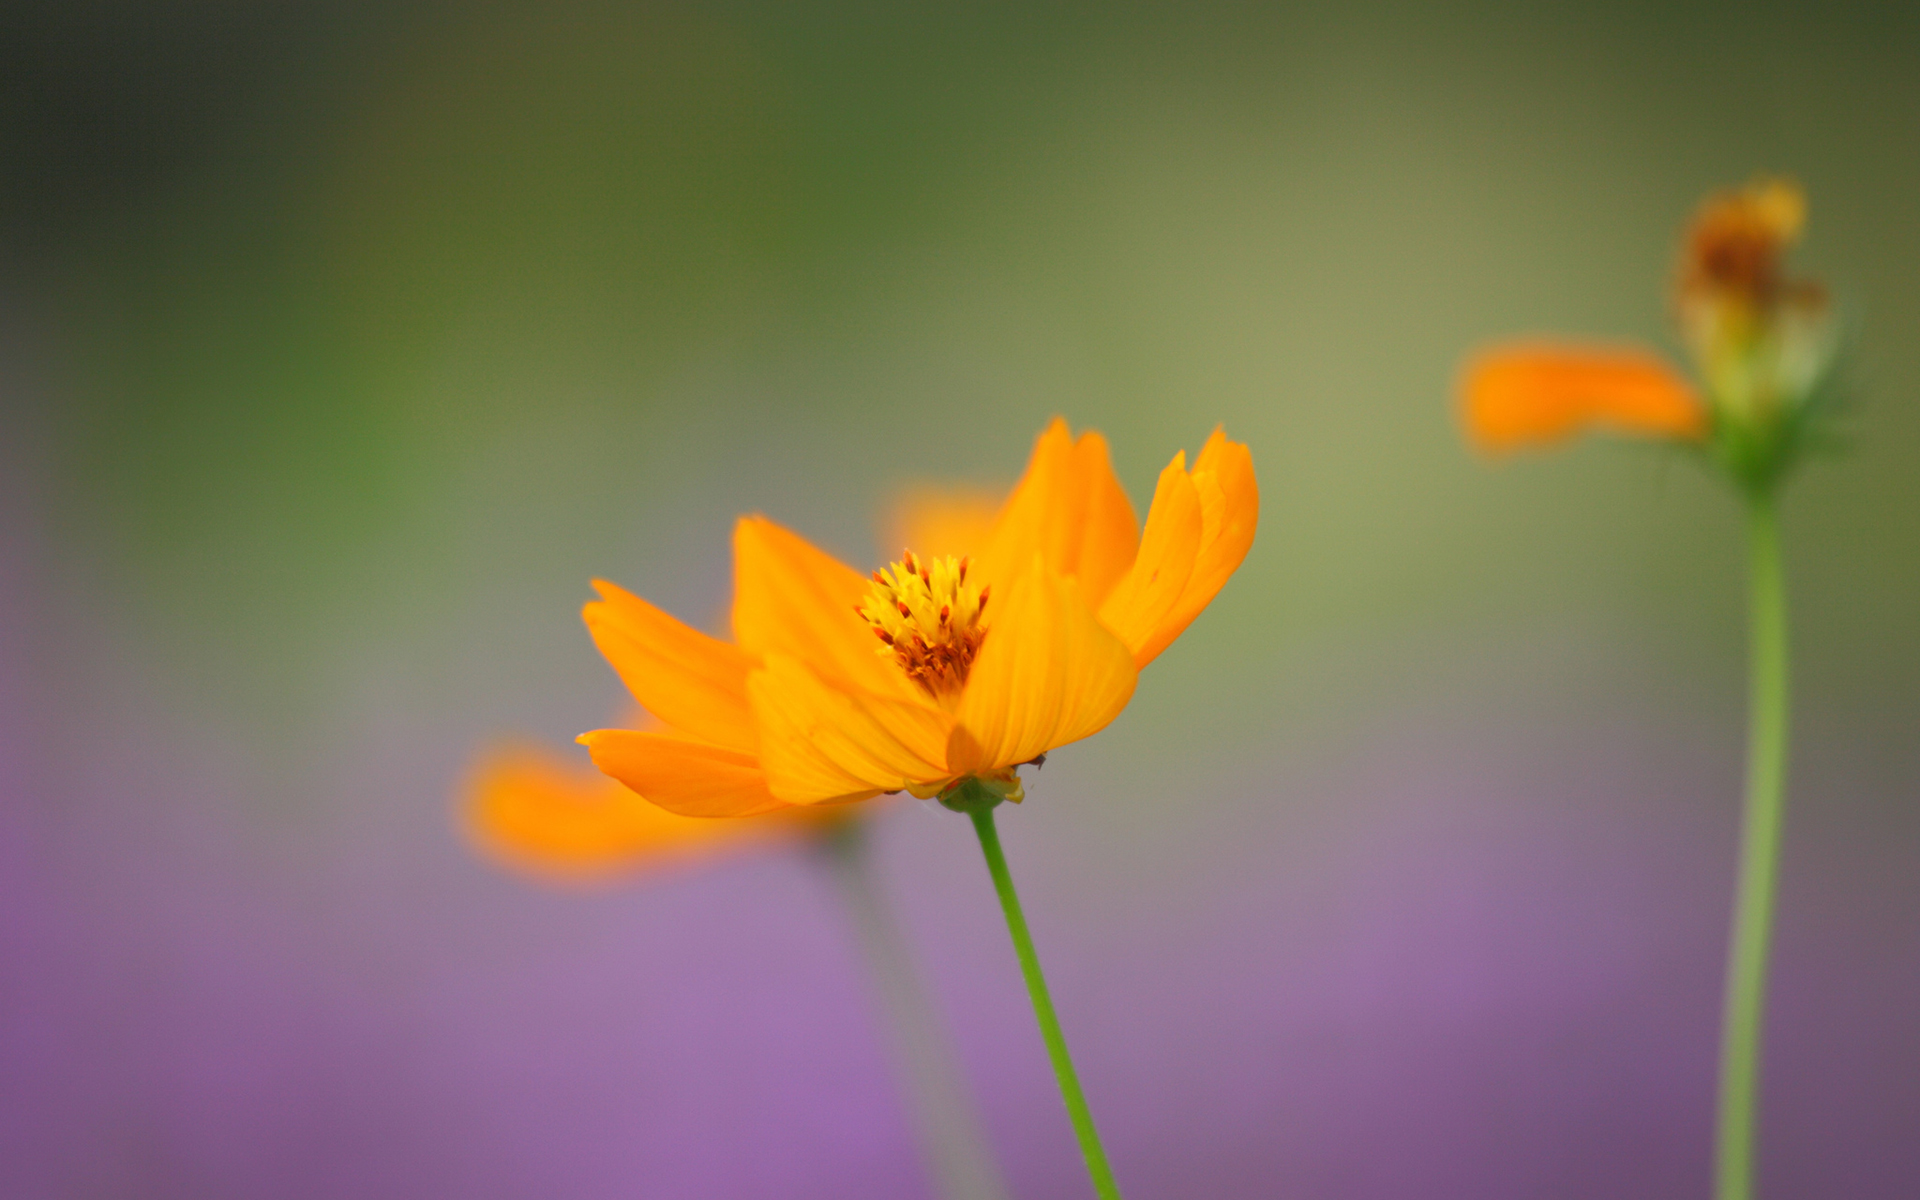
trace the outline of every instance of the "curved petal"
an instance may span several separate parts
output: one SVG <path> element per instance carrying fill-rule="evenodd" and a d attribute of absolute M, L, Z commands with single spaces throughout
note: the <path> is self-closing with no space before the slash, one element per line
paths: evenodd
<path fill-rule="evenodd" d="M 685 734 L 733 750 L 752 755 L 756 742 L 744 683 L 755 659 L 737 647 L 694 630 L 637 596 L 605 581 L 593 582 L 603 600 L 586 604 L 582 614 L 593 640 L 634 696 L 648 711 Z"/>
<path fill-rule="evenodd" d="M 1643 350 L 1621 347 L 1564 347 L 1540 344 L 1524 344 L 1497 348 L 1477 356 L 1465 368 L 1460 386 L 1463 419 L 1470 439 L 1483 450 L 1496 453 L 1560 441 L 1593 425 L 1644 436 L 1697 440 L 1707 435 L 1707 413 L 1691 386 L 1658 356 Z"/>
<path fill-rule="evenodd" d="M 588 748 L 595 766 L 661 808 L 688 817 L 738 817 L 754 815 L 785 807 L 768 789 L 766 777 L 755 757 L 668 734 L 604 728 L 581 735 L 577 740 Z"/>
<path fill-rule="evenodd" d="M 1136 667 L 1145 665 L 1139 653 L 1154 636 L 1184 592 L 1203 544 L 1204 518 L 1200 493 L 1187 469 L 1183 450 L 1162 470 L 1148 516 L 1138 557 L 1130 570 L 1100 606 L 1099 620 L 1122 640 L 1135 656 Z"/>
<path fill-rule="evenodd" d="M 1125 644 L 1097 620 L 1086 604 L 1076 580 L 1061 578 L 1036 554 L 1008 596 L 1006 606 L 993 620 L 962 696 L 946 757 L 950 774 L 957 776 L 1013 766 L 1100 730 L 1124 708 L 1134 689 L 1138 671 Z"/>
<path fill-rule="evenodd" d="M 1139 545 L 1139 526 L 1131 504 L 1112 471 L 1106 439 L 1092 430 L 1073 440 L 1065 421 L 1057 417 L 1037 440 L 1027 470 L 999 514 L 979 561 L 983 579 L 1011 581 L 1037 552 L 1057 574 L 1078 579 L 1084 596 L 1097 605 L 1135 561 Z"/>
<path fill-rule="evenodd" d="M 765 667 L 749 676 L 748 688 L 761 733 L 762 758 L 771 792 L 787 803 L 805 804 L 864 797 L 946 777 L 945 750 L 953 718 L 936 708 L 867 693 L 842 691 L 827 684 L 798 660 L 782 654 L 769 654 Z"/>
<path fill-rule="evenodd" d="M 1145 642 L 1134 650 L 1136 665 L 1144 667 L 1182 633 L 1214 597 L 1243 562 L 1257 531 L 1259 503 L 1258 487 L 1248 446 L 1227 439 L 1222 429 L 1217 427 L 1196 457 L 1191 475 L 1202 508 L 1202 536 L 1192 571 L 1179 597 Z"/>
<path fill-rule="evenodd" d="M 883 548 L 888 555 L 897 558 L 901 550 L 909 548 L 923 558 L 976 555 L 985 548 L 997 514 L 1007 498 L 1003 492 L 986 488 L 917 486 L 901 491 L 889 506 L 881 532 Z"/>
<path fill-rule="evenodd" d="M 758 655 L 784 654 L 796 658 L 833 684 L 913 701 L 919 692 L 880 650 L 870 626 L 856 611 L 866 594 L 869 581 L 804 539 L 768 520 L 758 516 L 741 518 L 734 529 L 735 591 L 732 617 L 736 638 L 743 649 Z"/>
<path fill-rule="evenodd" d="M 510 745 L 492 749 L 478 763 L 465 791 L 463 814 L 467 830 L 476 843 L 512 866 L 546 875 L 585 880 L 693 857 L 731 845 L 798 831 L 793 824 L 778 817 L 737 821 L 700 820 L 676 815 L 647 802 L 624 785 L 582 762 L 574 762 L 542 747 Z"/>

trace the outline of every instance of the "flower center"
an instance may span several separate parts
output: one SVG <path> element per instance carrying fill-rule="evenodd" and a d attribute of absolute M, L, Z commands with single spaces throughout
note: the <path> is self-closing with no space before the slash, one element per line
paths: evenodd
<path fill-rule="evenodd" d="M 1693 219 L 1682 251 L 1676 300 L 1682 335 L 1697 363 L 1719 415 L 1741 426 L 1772 423 L 1789 407 L 1807 399 L 1831 363 L 1834 344 L 1825 290 L 1816 282 L 1788 276 L 1783 258 L 1798 237 L 1805 219 L 1805 200 L 1795 185 L 1782 181 L 1759 181 L 1740 190 L 1710 197 Z"/>
<path fill-rule="evenodd" d="M 1706 302 L 1739 304 L 1756 313 L 1773 304 L 1783 291 L 1782 258 L 1786 248 L 1798 239 L 1805 216 L 1805 201 L 1797 187 L 1782 181 L 1758 181 L 1743 189 L 1710 197 L 1695 216 L 1682 251 L 1680 289 L 1681 306 Z"/>
<path fill-rule="evenodd" d="M 874 573 L 867 598 L 855 608 L 883 643 L 877 653 L 893 657 L 907 676 L 937 698 L 954 697 L 963 686 L 986 633 L 982 620 L 991 589 L 968 581 L 969 559 L 949 556 L 931 560 L 918 558 L 908 549 L 900 561 Z"/>

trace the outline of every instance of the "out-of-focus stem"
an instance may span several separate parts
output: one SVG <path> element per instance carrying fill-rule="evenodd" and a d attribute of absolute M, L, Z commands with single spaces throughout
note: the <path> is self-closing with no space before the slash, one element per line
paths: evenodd
<path fill-rule="evenodd" d="M 947 1200 L 1007 1200 L 1007 1193 L 993 1155 L 981 1129 L 944 1025 L 919 981 L 905 938 L 881 892 L 873 871 L 863 820 L 851 817 L 833 826 L 822 838 L 824 854 L 868 969 L 888 1032 L 889 1048 L 908 1102 L 915 1132 L 940 1196 Z"/>
<path fill-rule="evenodd" d="M 1783 816 L 1789 717 L 1788 686 L 1788 635 L 1783 567 L 1776 506 L 1771 488 L 1753 494 L 1749 508 L 1750 664 L 1749 728 L 1746 791 L 1723 1020 L 1716 1154 L 1715 1193 L 1717 1200 L 1751 1200 L 1754 1189 L 1759 1070 L 1767 970 Z"/>

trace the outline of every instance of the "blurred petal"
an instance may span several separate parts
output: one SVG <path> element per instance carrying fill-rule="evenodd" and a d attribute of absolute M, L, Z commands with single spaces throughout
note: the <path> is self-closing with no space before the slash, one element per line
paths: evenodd
<path fill-rule="evenodd" d="M 1027 470 L 999 515 L 977 565 L 987 581 L 1012 580 L 1037 552 L 1056 574 L 1080 580 L 1081 594 L 1094 604 L 1105 597 L 1133 563 L 1139 547 L 1139 527 L 1132 506 L 1112 471 L 1106 439 L 1092 430 L 1073 440 L 1065 421 L 1057 418 L 1037 440 Z"/>
<path fill-rule="evenodd" d="M 649 711 L 683 733 L 731 750 L 752 754 L 756 744 L 745 689 L 746 675 L 754 663 L 753 657 L 731 644 L 700 633 L 616 585 L 596 580 L 594 585 L 604 599 L 586 605 L 582 614 L 597 647 L 613 666 L 636 699 Z"/>
<path fill-rule="evenodd" d="M 1004 491 L 979 488 L 917 486 L 901 492 L 890 506 L 882 532 L 882 545 L 888 557 L 897 557 L 903 549 L 909 548 L 922 558 L 961 557 L 977 554 L 985 547 L 995 519 L 1006 498 Z"/>
<path fill-rule="evenodd" d="M 947 754 L 950 775 L 963 775 L 1016 765 L 1047 751 L 1095 733 L 1117 716 L 1130 698 L 1138 675 L 1128 648 L 1092 615 L 1076 580 L 1060 577 L 1036 554 L 992 622 L 962 696 Z"/>
<path fill-rule="evenodd" d="M 762 758 L 772 793 L 790 804 L 812 804 L 867 796 L 945 777 L 945 749 L 953 718 L 929 704 L 909 703 L 874 694 L 840 690 L 828 685 L 798 659 L 770 653 L 765 668 L 749 676 L 749 692 L 761 733 Z"/>
<path fill-rule="evenodd" d="M 1469 438 L 1484 451 L 1499 453 L 1527 446 L 1553 443 L 1593 426 L 1644 436 L 1697 440 L 1707 435 L 1706 412 L 1691 386 L 1657 355 L 1633 348 L 1517 345 L 1484 352 L 1468 364 L 1461 383 L 1463 414 Z"/>
<path fill-rule="evenodd" d="M 796 832 L 792 823 L 769 819 L 714 821 L 678 816 L 645 801 L 633 791 L 587 764 L 535 746 L 503 746 L 486 754 L 469 780 L 464 808 L 467 828 L 477 843 L 507 863 L 539 874 L 585 880 L 688 859 L 721 848 Z"/>
<path fill-rule="evenodd" d="M 587 747 L 596 766 L 656 806 L 689 817 L 743 817 L 780 809 L 786 805 L 770 793 L 760 763 L 752 756 L 667 734 L 605 728 L 581 735 L 578 741 Z"/>
<path fill-rule="evenodd" d="M 735 560 L 734 631 L 742 649 L 757 655 L 785 654 L 799 660 L 831 683 L 910 700 L 918 691 L 879 649 L 869 623 L 855 611 L 866 595 L 868 580 L 795 534 L 761 517 L 744 517 L 736 523 L 734 539 Z"/>

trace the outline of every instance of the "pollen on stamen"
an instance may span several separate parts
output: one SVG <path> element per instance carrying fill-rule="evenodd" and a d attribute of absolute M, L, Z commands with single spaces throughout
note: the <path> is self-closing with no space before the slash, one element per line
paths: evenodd
<path fill-rule="evenodd" d="M 856 607 L 883 643 L 875 652 L 892 657 L 909 678 L 936 698 L 952 698 L 961 690 L 987 631 L 980 618 L 989 590 L 967 584 L 968 560 L 949 557 L 926 559 L 907 550 L 899 561 L 871 574 L 873 582 L 865 601 Z"/>

